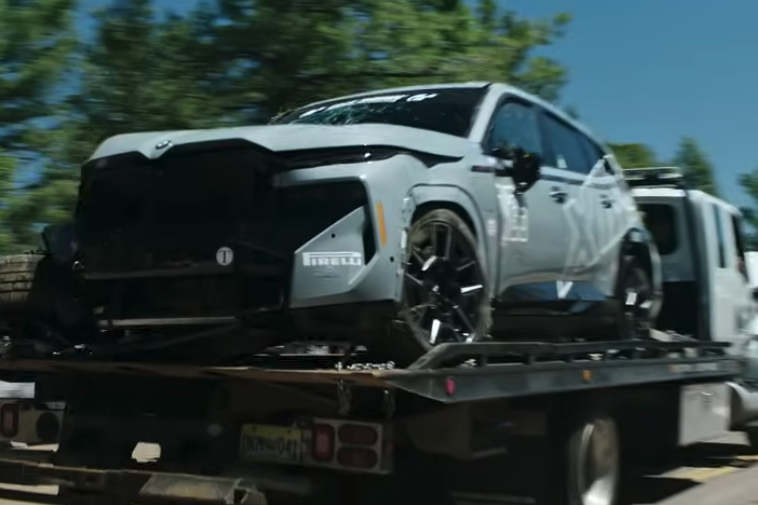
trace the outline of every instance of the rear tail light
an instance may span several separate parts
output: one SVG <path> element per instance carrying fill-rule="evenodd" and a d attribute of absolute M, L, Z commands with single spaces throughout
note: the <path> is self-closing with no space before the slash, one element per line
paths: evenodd
<path fill-rule="evenodd" d="M 338 428 L 338 438 L 341 443 L 350 445 L 371 446 L 378 442 L 379 436 L 375 428 L 370 426 L 353 424 L 344 424 Z"/>
<path fill-rule="evenodd" d="M 17 436 L 19 427 L 19 408 L 18 404 L 12 403 L 7 403 L 0 407 L 0 435 L 6 438 L 12 438 Z"/>
<path fill-rule="evenodd" d="M 318 424 L 313 427 L 312 436 L 312 444 L 311 451 L 313 459 L 320 462 L 325 462 L 331 460 L 334 454 L 335 438 L 335 431 L 333 427 L 325 424 Z"/>
<path fill-rule="evenodd" d="M 350 447 L 341 447 L 337 454 L 337 461 L 341 466 L 363 469 L 372 469 L 378 464 L 378 455 L 375 450 L 366 448 Z"/>

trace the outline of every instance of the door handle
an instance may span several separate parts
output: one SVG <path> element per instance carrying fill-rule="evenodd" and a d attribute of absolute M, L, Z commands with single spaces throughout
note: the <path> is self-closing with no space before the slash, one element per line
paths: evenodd
<path fill-rule="evenodd" d="M 558 203 L 565 203 L 567 197 L 567 193 L 559 188 L 557 187 L 553 187 L 550 193 L 550 197 Z"/>

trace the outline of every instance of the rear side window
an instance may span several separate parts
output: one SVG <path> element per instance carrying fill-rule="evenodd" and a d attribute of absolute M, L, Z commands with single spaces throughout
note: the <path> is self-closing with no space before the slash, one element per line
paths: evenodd
<path fill-rule="evenodd" d="M 605 157 L 605 153 L 591 140 L 586 136 L 582 134 L 581 137 L 582 145 L 590 161 L 590 170 L 601 160 Z"/>
<path fill-rule="evenodd" d="M 725 244 L 723 224 L 718 206 L 712 205 L 717 239 L 718 255 L 718 268 L 726 268 L 726 261 Z"/>
<path fill-rule="evenodd" d="M 639 207 L 643 215 L 644 222 L 646 227 L 652 236 L 660 255 L 664 256 L 674 253 L 678 246 L 678 239 L 676 229 L 676 212 L 674 208 L 668 205 L 662 204 L 641 204 Z"/>
<path fill-rule="evenodd" d="M 735 215 L 731 215 L 731 219 L 735 244 L 735 248 L 737 252 L 737 266 L 738 270 L 742 275 L 745 281 L 750 281 L 746 265 L 745 245 L 743 232 L 742 221 L 740 217 Z"/>
<path fill-rule="evenodd" d="M 545 160 L 546 165 L 582 174 L 588 174 L 594 164 L 589 158 L 583 145 L 582 134 L 564 122 L 549 113 L 545 113 L 542 120 L 543 135 L 547 149 Z"/>

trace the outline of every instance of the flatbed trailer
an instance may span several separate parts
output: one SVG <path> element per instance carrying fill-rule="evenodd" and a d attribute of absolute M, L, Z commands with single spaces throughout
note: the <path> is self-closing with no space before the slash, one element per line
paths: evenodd
<path fill-rule="evenodd" d="M 0 483 L 18 485 L 58 485 L 58 496 L 1 488 L 0 498 L 46 503 L 124 504 L 128 503 L 279 504 L 385 503 L 390 500 L 438 505 L 445 503 L 613 504 L 622 460 L 634 457 L 660 457 L 679 447 L 716 437 L 731 429 L 739 429 L 747 416 L 730 385 L 737 383 L 743 364 L 720 343 L 640 341 L 548 344 L 542 343 L 441 344 L 408 368 L 396 369 L 389 363 L 360 363 L 361 356 L 323 355 L 257 356 L 252 366 L 212 367 L 74 360 L 0 360 L 0 378 L 34 377 L 38 400 L 65 402 L 66 408 L 56 452 L 12 448 L 0 451 Z M 132 453 L 139 443 L 158 444 L 160 454 L 146 462 L 133 460 Z"/>

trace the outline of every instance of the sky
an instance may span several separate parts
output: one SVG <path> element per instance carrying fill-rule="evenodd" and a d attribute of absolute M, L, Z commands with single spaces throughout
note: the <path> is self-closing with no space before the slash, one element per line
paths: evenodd
<path fill-rule="evenodd" d="M 758 62 L 755 58 L 758 36 L 754 20 L 758 18 L 758 2 L 754 0 L 728 0 L 729 9 L 720 9 L 724 4 L 710 0 L 636 0 L 627 2 L 600 0 L 499 0 L 500 5 L 527 17 L 545 17 L 560 12 L 570 12 L 574 18 L 564 38 L 540 53 L 556 59 L 569 70 L 569 82 L 562 94 L 561 102 L 577 110 L 583 123 L 609 142 L 640 142 L 651 146 L 662 159 L 671 158 L 681 136 L 691 136 L 699 142 L 714 164 L 722 196 L 738 205 L 749 203 L 736 182 L 739 174 L 758 168 Z M 157 7 L 183 11 L 195 5 L 197 0 L 155 0 Z M 107 5 L 109 0 L 83 0 L 86 9 Z"/>

